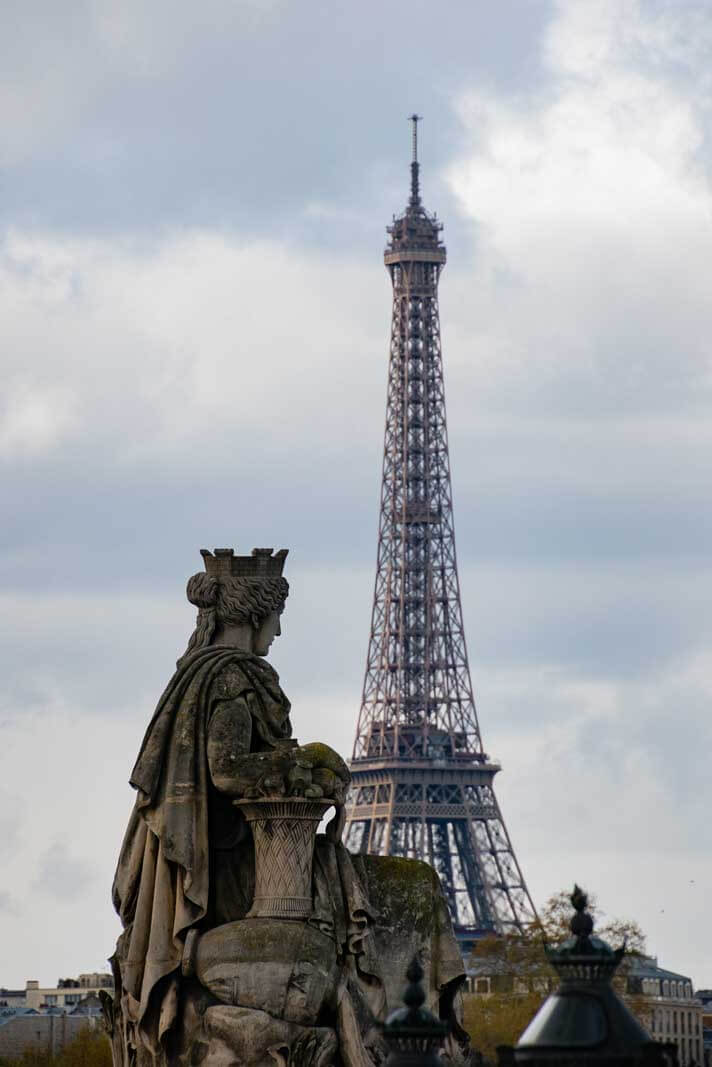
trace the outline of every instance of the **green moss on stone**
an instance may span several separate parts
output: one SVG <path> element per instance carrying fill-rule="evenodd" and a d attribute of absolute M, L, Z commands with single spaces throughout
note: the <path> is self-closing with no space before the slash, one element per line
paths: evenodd
<path fill-rule="evenodd" d="M 314 742 L 300 747 L 315 767 L 321 767 L 329 769 L 340 777 L 348 780 L 350 775 L 345 763 L 341 757 L 334 750 L 324 743 L 320 742 Z"/>
<path fill-rule="evenodd" d="M 429 934 L 435 923 L 435 896 L 438 888 L 435 874 L 431 867 L 422 861 L 398 857 L 362 856 L 367 876 L 370 898 L 379 914 L 379 924 L 399 930 L 415 929 L 420 933 Z"/>

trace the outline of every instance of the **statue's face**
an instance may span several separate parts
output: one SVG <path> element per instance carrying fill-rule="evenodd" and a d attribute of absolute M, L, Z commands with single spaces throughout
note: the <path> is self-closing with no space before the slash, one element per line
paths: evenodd
<path fill-rule="evenodd" d="M 258 629 L 255 630 L 253 641 L 253 650 L 255 654 L 265 657 L 268 653 L 274 638 L 281 634 L 280 615 L 277 611 L 273 611 L 262 622 Z"/>

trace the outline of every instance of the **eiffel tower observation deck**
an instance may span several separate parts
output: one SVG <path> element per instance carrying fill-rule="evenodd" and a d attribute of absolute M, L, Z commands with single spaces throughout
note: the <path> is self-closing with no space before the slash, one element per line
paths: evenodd
<path fill-rule="evenodd" d="M 413 148 L 409 202 L 403 214 L 393 219 L 384 258 L 394 288 L 376 578 L 364 685 L 351 766 L 353 778 L 347 809 L 346 844 L 352 852 L 411 857 L 430 862 L 441 879 L 458 937 L 465 944 L 487 933 L 520 930 L 537 917 L 493 790 L 493 780 L 500 767 L 489 759 L 482 744 L 469 669 L 457 570 L 438 305 L 438 283 L 446 258 L 441 223 L 424 209 L 419 193 L 418 116 L 411 116 Z"/>

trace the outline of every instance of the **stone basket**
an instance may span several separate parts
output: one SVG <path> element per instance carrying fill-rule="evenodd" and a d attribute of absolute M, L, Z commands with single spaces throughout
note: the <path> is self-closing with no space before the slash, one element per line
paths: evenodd
<path fill-rule="evenodd" d="M 255 893 L 252 906 L 246 918 L 276 918 L 298 920 L 308 919 L 312 913 L 312 871 L 315 837 L 319 823 L 325 813 L 335 802 L 327 798 L 315 800 L 299 797 L 267 797 L 233 802 L 241 810 L 252 829 L 255 853 Z"/>

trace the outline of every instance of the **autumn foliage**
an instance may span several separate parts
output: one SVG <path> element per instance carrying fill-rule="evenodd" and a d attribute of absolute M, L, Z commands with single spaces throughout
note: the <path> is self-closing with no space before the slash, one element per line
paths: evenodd
<path fill-rule="evenodd" d="M 0 1058 L 0 1067 L 112 1067 L 111 1046 L 107 1036 L 102 1030 L 93 1030 L 88 1027 L 81 1030 L 78 1035 L 53 1057 L 48 1050 L 29 1048 L 17 1059 Z"/>

